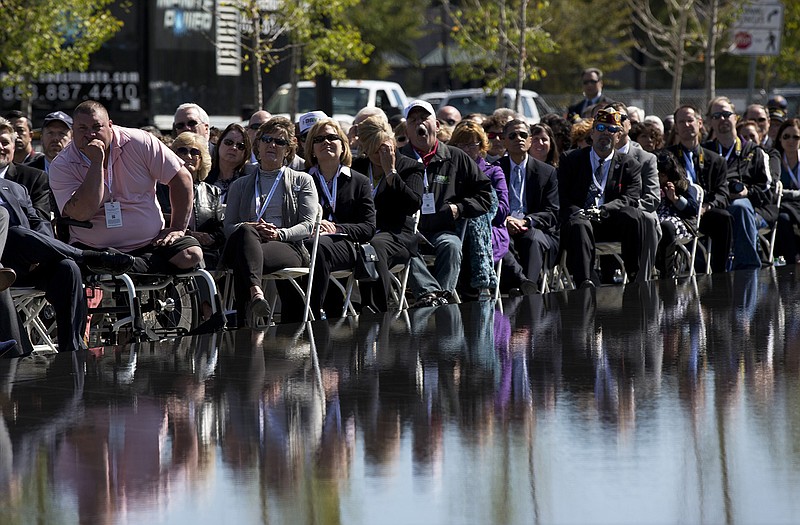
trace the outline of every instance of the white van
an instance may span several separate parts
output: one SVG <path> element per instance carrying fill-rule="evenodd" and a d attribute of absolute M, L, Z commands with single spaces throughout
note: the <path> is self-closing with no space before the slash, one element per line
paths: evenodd
<path fill-rule="evenodd" d="M 440 101 L 439 107 L 450 105 L 456 107 L 462 116 L 472 113 L 480 113 L 489 115 L 498 107 L 513 108 L 517 90 L 509 88 L 503 89 L 503 102 L 501 106 L 497 106 L 497 94 L 487 94 L 482 88 L 474 88 L 449 91 Z M 541 115 L 552 111 L 536 92 L 528 90 L 520 90 L 521 96 L 521 108 L 516 110 L 522 114 L 529 124 L 539 123 Z"/>
<path fill-rule="evenodd" d="M 383 109 L 389 117 L 400 113 L 409 102 L 402 87 L 395 82 L 368 80 L 334 80 L 332 84 L 333 92 L 333 118 L 344 123 L 352 123 L 354 117 L 359 110 L 365 107 L 377 107 Z M 279 87 L 268 100 L 264 109 L 274 115 L 288 116 L 291 110 L 290 91 L 290 84 L 284 84 Z M 314 81 L 302 81 L 297 83 L 298 89 L 298 110 L 296 118 L 307 112 L 317 110 L 316 103 L 316 85 Z"/>

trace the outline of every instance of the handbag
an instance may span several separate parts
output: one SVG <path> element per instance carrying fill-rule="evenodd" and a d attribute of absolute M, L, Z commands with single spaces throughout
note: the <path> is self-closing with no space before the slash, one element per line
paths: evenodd
<path fill-rule="evenodd" d="M 354 276 L 357 280 L 370 282 L 375 281 L 380 277 L 377 268 L 376 263 L 379 259 L 375 249 L 370 243 L 356 243 L 355 247 L 356 255 L 356 259 L 354 271 Z"/>

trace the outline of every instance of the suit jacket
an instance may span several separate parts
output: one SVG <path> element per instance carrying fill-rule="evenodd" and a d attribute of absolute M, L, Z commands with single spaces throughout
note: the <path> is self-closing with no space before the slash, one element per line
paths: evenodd
<path fill-rule="evenodd" d="M 374 236 L 376 226 L 375 207 L 371 192 L 369 180 L 366 176 L 356 171 L 343 169 L 338 176 L 335 214 L 327 198 L 320 181 L 320 176 L 316 172 L 311 174 L 321 203 L 323 207 L 323 219 L 327 219 L 332 215 L 338 232 L 347 234 L 348 238 L 355 242 L 367 242 Z"/>
<path fill-rule="evenodd" d="M 697 183 L 704 189 L 704 203 L 708 203 L 717 208 L 726 209 L 729 204 L 729 191 L 727 177 L 727 169 L 724 157 L 704 147 L 699 146 L 698 155 L 693 155 L 694 166 L 697 177 Z M 683 166 L 685 162 L 682 145 L 678 144 L 668 148 L 677 158 L 679 163 Z"/>
<path fill-rule="evenodd" d="M 575 117 L 580 118 L 583 110 L 592 105 L 600 104 L 605 105 L 615 102 L 605 95 L 601 93 L 598 101 L 594 104 L 586 105 L 587 101 L 585 98 L 568 107 L 567 117 L 571 122 Z"/>
<path fill-rule="evenodd" d="M 529 155 L 526 165 L 525 180 L 526 218 L 529 218 L 532 226 L 540 230 L 550 233 L 557 234 L 559 221 L 559 191 L 557 171 L 554 167 L 535 159 Z M 509 156 L 504 156 L 495 164 L 502 167 L 510 193 L 512 185 L 511 180 L 511 160 Z"/>
<path fill-rule="evenodd" d="M 12 224 L 17 223 L 22 227 L 37 231 L 50 237 L 53 237 L 53 231 L 49 220 L 44 220 L 37 212 L 34 208 L 27 190 L 24 186 L 9 180 L 0 180 L 0 196 L 12 209 L 8 211 L 15 215 L 16 221 L 11 217 Z"/>
<path fill-rule="evenodd" d="M 558 182 L 562 220 L 567 220 L 579 210 L 583 209 L 591 184 L 593 172 L 590 155 L 591 147 L 569 151 L 560 161 L 558 171 Z M 638 209 L 642 189 L 641 174 L 641 166 L 634 158 L 629 155 L 614 151 L 604 191 L 604 203 L 601 207 L 611 213 L 625 206 L 631 206 Z"/>
<path fill-rule="evenodd" d="M 661 191 L 657 165 L 657 159 L 655 155 L 646 151 L 637 142 L 630 142 L 630 146 L 628 152 L 635 160 L 641 164 L 642 190 L 642 194 L 639 203 L 641 209 L 647 212 L 655 212 L 658 208 L 661 198 Z"/>
<path fill-rule="evenodd" d="M 27 165 L 15 164 L 13 163 L 9 165 L 5 178 L 22 185 L 27 189 L 34 208 L 42 218 L 49 221 L 51 216 L 51 194 L 47 174 L 43 171 Z"/>

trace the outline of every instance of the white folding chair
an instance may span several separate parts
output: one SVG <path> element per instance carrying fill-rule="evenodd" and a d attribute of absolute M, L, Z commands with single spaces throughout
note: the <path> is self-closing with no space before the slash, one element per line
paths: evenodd
<path fill-rule="evenodd" d="M 48 303 L 45 297 L 45 293 L 32 287 L 12 287 L 10 290 L 16 311 L 20 314 L 23 320 L 23 326 L 36 352 L 44 351 L 57 352 L 57 344 L 53 341 L 52 334 L 52 330 L 45 325 L 40 315 Z M 51 328 L 55 327 L 54 323 Z"/>
<path fill-rule="evenodd" d="M 759 241 L 769 264 L 774 264 L 774 249 L 777 230 L 777 218 L 773 224 L 759 229 L 758 234 Z M 781 181 L 777 180 L 775 185 L 776 203 L 778 210 L 780 210 L 782 199 L 782 194 L 783 186 Z"/>
<path fill-rule="evenodd" d="M 322 206 L 318 205 L 312 233 L 312 246 L 310 263 L 308 267 L 287 267 L 262 276 L 263 287 L 266 287 L 267 282 L 273 280 L 288 280 L 303 299 L 304 305 L 304 310 L 303 323 L 306 323 L 309 319 L 314 320 L 314 316 L 311 310 L 311 295 L 316 257 L 318 249 L 321 222 L 323 213 Z M 270 311 L 270 317 L 268 320 L 268 325 L 272 324 L 277 298 L 277 296 L 273 299 Z M 305 291 L 299 281 L 303 277 L 307 277 L 307 282 Z"/>
<path fill-rule="evenodd" d="M 408 277 L 410 270 L 410 265 L 407 263 L 393 266 L 390 270 L 392 281 L 392 292 L 398 305 L 399 310 L 403 310 L 409 307 L 406 295 Z M 418 232 L 418 227 L 421 213 L 418 209 L 412 216 L 413 221 L 412 232 L 416 236 Z"/>
<path fill-rule="evenodd" d="M 699 231 L 697 231 L 689 237 L 681 240 L 678 242 L 678 249 L 685 257 L 688 263 L 689 269 L 688 277 L 696 275 L 695 264 L 695 260 L 699 242 Z M 699 229 L 699 225 L 704 195 L 704 189 L 698 184 L 692 183 L 690 187 L 695 193 L 698 204 L 698 212 L 696 218 L 695 227 Z"/>

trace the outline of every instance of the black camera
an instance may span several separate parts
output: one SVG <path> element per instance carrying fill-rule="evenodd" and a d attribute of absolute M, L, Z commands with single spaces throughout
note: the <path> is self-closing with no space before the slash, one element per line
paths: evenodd
<path fill-rule="evenodd" d="M 744 183 L 738 180 L 731 180 L 729 183 L 729 191 L 731 195 L 742 193 L 745 188 Z"/>

